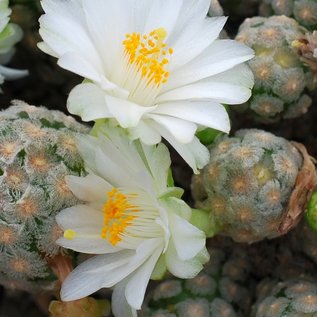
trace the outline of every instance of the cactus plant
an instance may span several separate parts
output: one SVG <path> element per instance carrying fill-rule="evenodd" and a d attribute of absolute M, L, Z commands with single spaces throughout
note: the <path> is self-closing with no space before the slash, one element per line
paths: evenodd
<path fill-rule="evenodd" d="M 315 30 L 317 27 L 317 4 L 316 0 L 264 0 L 261 5 L 259 11 L 261 15 L 283 15 L 294 18 L 298 23 L 311 30 Z"/>
<path fill-rule="evenodd" d="M 214 248 L 210 249 L 211 261 L 206 265 L 204 270 L 199 275 L 192 279 L 186 280 L 182 280 L 174 278 L 163 281 L 159 284 L 149 296 L 148 303 L 143 309 L 141 315 L 143 317 L 203 317 L 228 316 L 233 317 L 247 315 L 251 302 L 251 291 L 246 287 L 246 283 L 249 277 L 249 264 L 243 253 L 235 253 L 229 256 L 219 249 Z"/>
<path fill-rule="evenodd" d="M 314 73 L 302 63 L 292 43 L 304 36 L 305 32 L 296 21 L 285 16 L 274 16 L 269 18 L 257 17 L 246 19 L 244 23 L 240 26 L 236 39 L 248 45 L 254 49 L 256 55 L 249 63 L 255 78 L 255 83 L 252 96 L 247 105 L 253 116 L 258 120 L 265 123 L 278 122 L 281 118 L 288 119 L 294 118 L 306 113 L 312 102 L 309 91 L 315 87 L 314 78 Z"/>
<path fill-rule="evenodd" d="M 316 279 L 299 277 L 280 282 L 268 280 L 263 281 L 257 286 L 258 300 L 254 306 L 251 316 L 256 317 L 288 317 L 303 316 L 308 317 L 316 316 L 317 310 L 317 286 Z"/>
<path fill-rule="evenodd" d="M 0 210 L 0 283 L 4 285 L 27 290 L 33 290 L 43 287 L 50 287 L 55 278 L 45 260 L 46 257 L 51 257 L 64 251 L 55 244 L 55 240 L 62 234 L 55 221 L 55 215 L 63 208 L 73 205 L 77 201 L 65 183 L 64 176 L 68 174 L 79 175 L 84 174 L 83 163 L 76 148 L 74 139 L 75 133 L 87 133 L 87 128 L 74 120 L 58 111 L 50 111 L 42 107 L 33 107 L 17 100 L 14 105 L 0 113 Z"/>
<path fill-rule="evenodd" d="M 316 179 L 314 167 L 304 148 L 298 144 L 289 142 L 270 133 L 254 129 L 238 131 L 234 137 L 219 136 L 210 149 L 211 160 L 200 175 L 194 176 L 192 183 L 192 192 L 198 208 L 208 210 L 210 214 L 210 221 L 213 221 L 222 233 L 231 237 L 236 241 L 251 243 L 266 238 L 273 238 L 285 233 L 297 224 L 307 199 L 316 183 Z M 305 174 L 308 167 L 309 172 Z"/>

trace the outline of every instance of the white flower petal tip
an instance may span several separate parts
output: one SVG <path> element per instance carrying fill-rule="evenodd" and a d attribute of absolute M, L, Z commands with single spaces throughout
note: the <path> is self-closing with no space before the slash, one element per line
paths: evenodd
<path fill-rule="evenodd" d="M 70 189 L 83 203 L 63 210 L 56 217 L 57 222 L 64 231 L 64 236 L 57 241 L 61 246 L 80 252 L 98 255 L 84 262 L 75 269 L 64 282 L 61 293 L 62 299 L 68 301 L 85 297 L 103 287 L 116 287 L 113 296 L 113 310 L 116 317 L 136 316 L 136 310 L 141 308 L 148 282 L 159 261 L 165 261 L 164 267 L 169 267 L 176 272 L 174 266 L 183 262 L 186 269 L 186 276 L 192 276 L 202 268 L 202 254 L 205 244 L 205 235 L 199 230 L 188 222 L 191 217 L 191 208 L 179 198 L 182 192 L 180 189 L 167 186 L 170 161 L 167 148 L 163 144 L 147 146 L 138 141 L 131 141 L 124 137 L 123 128 L 113 127 L 109 121 L 105 128 L 100 130 L 98 137 L 82 136 L 78 139 L 78 148 L 90 173 L 85 177 L 67 176 L 66 180 Z M 177 257 L 174 262 L 170 258 L 171 253 Z"/>
<path fill-rule="evenodd" d="M 165 0 L 163 5 L 161 0 L 128 2 L 124 0 L 108 1 L 92 0 L 70 1 L 45 1 L 41 3 L 45 13 L 40 19 L 40 33 L 44 41 L 38 45 L 45 52 L 57 58 L 60 66 L 87 79 L 87 82 L 76 86 L 69 95 L 68 108 L 71 113 L 79 115 L 85 121 L 109 118 L 114 119 L 120 126 L 129 130 L 129 135 L 132 139 L 139 138 L 147 144 L 158 144 L 165 133 L 170 135 L 175 148 L 196 171 L 204 160 L 192 153 L 194 136 L 198 126 L 212 127 L 229 133 L 230 124 L 222 104 L 241 104 L 249 98 L 252 85 L 252 73 L 245 71 L 241 73 L 235 70 L 245 62 L 253 57 L 254 53 L 249 47 L 232 40 L 219 40 L 218 37 L 226 21 L 225 17 L 207 17 L 208 1 L 182 0 Z M 186 154 L 178 149 L 187 144 Z"/>

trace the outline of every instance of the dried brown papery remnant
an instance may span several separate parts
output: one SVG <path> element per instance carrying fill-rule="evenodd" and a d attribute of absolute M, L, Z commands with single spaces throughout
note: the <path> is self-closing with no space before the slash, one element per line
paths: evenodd
<path fill-rule="evenodd" d="M 300 58 L 305 64 L 309 66 L 314 75 L 314 81 L 316 84 L 317 80 L 317 31 L 313 31 L 312 33 L 306 33 L 305 36 L 294 41 L 292 44 L 295 49 L 297 49 L 297 53 L 299 54 Z"/>
<path fill-rule="evenodd" d="M 290 197 L 286 212 L 279 227 L 279 231 L 283 234 L 287 233 L 291 229 L 295 227 L 299 222 L 303 214 L 306 209 L 308 201 L 309 201 L 313 191 L 317 184 L 317 175 L 315 167 L 315 159 L 310 156 L 307 152 L 306 148 L 302 144 L 295 142 L 291 142 L 301 154 L 303 158 L 303 164 L 297 176 L 294 189 Z"/>

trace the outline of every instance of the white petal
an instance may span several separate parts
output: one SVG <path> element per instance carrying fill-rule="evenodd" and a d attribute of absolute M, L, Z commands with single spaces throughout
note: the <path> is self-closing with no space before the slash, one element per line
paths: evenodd
<path fill-rule="evenodd" d="M 85 22 L 85 18 L 78 2 L 74 1 L 48 1 L 46 0 L 41 2 L 43 8 L 46 13 L 39 18 L 40 26 L 40 35 L 47 44 L 59 57 L 68 52 L 76 52 L 82 56 L 85 59 L 91 63 L 96 70 L 102 69 L 102 63 L 88 32 Z"/>
<path fill-rule="evenodd" d="M 253 87 L 254 83 L 254 78 L 253 73 L 249 66 L 245 63 L 236 66 L 224 72 L 214 75 L 206 80 L 212 82 L 218 83 L 217 82 L 233 84 L 234 85 L 246 87 L 251 89 Z"/>
<path fill-rule="evenodd" d="M 137 317 L 137 315 L 136 310 L 129 305 L 126 298 L 125 294 L 125 290 L 129 277 L 127 277 L 127 278 L 118 283 L 114 288 L 112 295 L 112 299 L 111 303 L 113 315 L 117 317 Z"/>
<path fill-rule="evenodd" d="M 118 91 L 123 91 L 113 83 L 108 80 L 101 71 L 96 70 L 90 62 L 85 59 L 76 52 L 68 52 L 63 54 L 58 61 L 58 65 L 63 68 L 66 69 L 93 81 L 99 85 L 103 89 L 113 90 Z"/>
<path fill-rule="evenodd" d="M 43 42 L 38 42 L 40 43 L 37 43 L 38 48 L 43 51 L 43 52 L 56 58 L 60 57 L 59 56 L 47 43 Z"/>
<path fill-rule="evenodd" d="M 171 133 L 178 142 L 183 143 L 189 143 L 193 140 L 195 133 L 197 129 L 197 125 L 192 122 L 166 115 L 156 114 L 148 114 L 147 117 L 152 119 Z"/>
<path fill-rule="evenodd" d="M 56 216 L 56 220 L 60 227 L 61 227 L 65 230 L 68 229 L 72 229 L 77 232 L 82 232 L 96 234 L 100 234 L 102 229 L 104 220 L 102 210 L 97 210 L 88 205 L 76 205 L 63 210 Z"/>
<path fill-rule="evenodd" d="M 137 182 L 132 177 L 131 173 L 126 174 L 126 170 L 123 165 L 119 165 L 117 161 L 111 159 L 109 156 L 105 155 L 103 151 L 99 148 L 95 149 L 96 155 L 96 161 L 95 163 L 98 175 L 105 179 L 115 187 L 132 187 L 138 186 Z M 120 156 L 117 157 L 120 158 Z"/>
<path fill-rule="evenodd" d="M 140 120 L 138 125 L 137 126 L 133 128 L 129 128 L 129 135 L 132 140 L 139 139 L 145 144 L 150 145 L 157 144 L 161 142 L 161 135 L 146 122 L 149 121 L 145 119 L 141 121 Z"/>
<path fill-rule="evenodd" d="M 228 114 L 225 108 L 221 104 L 213 102 L 201 102 L 197 101 L 195 102 L 185 101 L 183 102 L 172 102 L 161 104 L 158 107 L 154 112 L 180 118 L 186 120 L 194 122 L 198 124 L 206 127 L 210 127 L 227 133 L 230 131 L 230 123 Z"/>
<path fill-rule="evenodd" d="M 157 100 L 159 102 L 163 102 L 183 100 L 210 100 L 226 104 L 240 104 L 247 101 L 251 95 L 251 91 L 249 88 L 239 85 L 235 85 L 227 83 L 215 82 L 208 82 L 204 81 L 174 89 L 158 97 Z"/>
<path fill-rule="evenodd" d="M 113 286 L 128 276 L 144 263 L 153 253 L 161 242 L 159 239 L 145 240 L 136 251 L 125 250 L 112 254 L 100 255 L 92 258 L 79 265 L 68 277 L 63 284 L 61 292 L 61 296 L 62 300 L 67 301 L 78 299 L 86 296 L 104 287 L 111 287 Z"/>
<path fill-rule="evenodd" d="M 67 101 L 67 108 L 70 113 L 80 116 L 83 121 L 89 121 L 98 119 L 103 118 L 111 118 L 112 116 L 107 107 L 105 100 L 105 95 L 104 91 L 100 89 L 97 85 L 89 83 L 85 83 L 78 85 L 71 91 Z"/>
<path fill-rule="evenodd" d="M 136 148 L 134 143 L 127 139 L 121 129 L 107 126 L 106 130 L 101 130 L 101 133 L 105 133 L 107 136 L 100 135 L 98 139 L 87 136 L 82 136 L 78 137 L 79 150 L 81 155 L 85 161 L 85 166 L 96 174 L 106 180 L 115 187 L 129 187 L 134 188 L 141 187 L 146 190 L 152 190 L 152 180 Z"/>
<path fill-rule="evenodd" d="M 194 34 L 196 33 L 188 32 L 188 30 L 196 23 L 196 27 L 193 27 L 194 31 L 198 28 L 206 18 L 207 13 L 210 5 L 210 0 L 184 0 L 181 8 L 177 22 L 173 30 L 173 34 L 171 36 L 171 40 L 181 38 L 182 34 L 187 33 L 185 37 L 188 37 L 188 33 Z"/>
<path fill-rule="evenodd" d="M 184 219 L 187 221 L 191 220 L 192 210 L 182 199 L 177 198 L 174 196 L 170 196 L 166 195 L 168 196 L 163 196 L 161 200 L 160 201 L 168 212 L 168 214 L 175 214 Z M 171 220 L 168 220 L 168 224 L 169 222 Z"/>
<path fill-rule="evenodd" d="M 151 256 L 136 272 L 132 273 L 128 283 L 125 290 L 125 294 L 127 301 L 129 305 L 136 309 L 141 309 L 142 304 L 143 302 L 146 289 L 148 283 L 154 268 L 163 250 L 163 242 L 161 246 L 156 247 L 156 250 L 153 250 L 153 254 Z"/>
<path fill-rule="evenodd" d="M 87 171 L 91 171 L 96 174 L 96 163 L 95 165 L 96 160 L 96 156 L 95 149 L 99 146 L 97 138 L 93 137 L 89 135 L 81 135 L 81 134 L 76 136 L 77 145 L 79 152 L 85 163 L 85 168 Z"/>
<path fill-rule="evenodd" d="M 114 187 L 100 177 L 94 174 L 90 174 L 85 177 L 79 177 L 68 175 L 65 179 L 67 184 L 76 197 L 83 201 L 90 202 L 99 202 L 104 203 L 107 199 L 107 192 L 111 190 Z"/>
<path fill-rule="evenodd" d="M 142 242 L 138 247 L 136 250 L 135 256 L 133 257 L 129 263 L 129 265 L 134 265 L 140 263 L 144 263 L 153 253 L 158 248 L 162 245 L 162 239 L 160 238 L 154 238 L 152 239 L 147 239 Z"/>
<path fill-rule="evenodd" d="M 84 262 L 74 269 L 71 274 L 67 277 L 62 286 L 61 293 L 61 297 L 63 301 L 69 301 L 79 299 L 87 296 L 104 287 L 109 287 L 115 284 L 130 274 L 132 271 L 128 269 L 127 265 L 134 254 L 133 251 L 125 250 L 113 254 L 99 255 Z"/>
<path fill-rule="evenodd" d="M 6 80 L 12 80 L 27 76 L 30 73 L 26 70 L 20 70 L 14 69 L 0 65 L 0 74 L 5 77 Z"/>
<path fill-rule="evenodd" d="M 178 142 L 172 134 L 161 126 L 154 122 L 150 124 L 152 124 L 159 132 L 172 146 L 180 155 L 192 169 L 193 169 L 194 173 L 198 173 L 198 169 L 203 168 L 209 161 L 210 154 L 208 150 L 205 146 L 201 144 L 196 136 L 191 143 L 184 144 Z"/>
<path fill-rule="evenodd" d="M 146 13 L 147 19 L 145 26 L 144 33 L 147 33 L 153 30 L 161 27 L 165 28 L 168 34 L 170 34 L 177 21 L 182 4 L 184 0 L 151 0 L 151 4 L 150 11 Z"/>
<path fill-rule="evenodd" d="M 123 47 L 122 42 L 125 38 L 125 34 L 134 32 L 131 10 L 133 9 L 132 5 L 134 1 L 128 0 L 118 0 L 114 1 L 104 0 L 82 0 L 83 9 L 91 38 L 100 55 L 104 64 L 104 70 L 106 74 L 111 74 L 118 63 L 118 58 L 120 57 Z"/>
<path fill-rule="evenodd" d="M 254 56 L 254 51 L 246 45 L 233 40 L 216 40 L 206 49 L 192 61 L 170 74 L 168 81 L 164 87 L 163 85 L 162 92 L 163 92 L 192 83 L 225 71 L 231 68 L 250 59 Z"/>
<path fill-rule="evenodd" d="M 103 143 L 96 151 L 96 160 L 95 164 L 97 173 L 107 180 L 115 187 L 127 187 L 136 188 L 140 187 L 144 189 L 152 189 L 151 178 L 140 156 L 132 143 L 129 144 L 130 141 L 123 139 L 113 143 L 107 142 L 105 138 Z M 128 145 L 117 147 L 121 143 L 125 143 Z"/>
<path fill-rule="evenodd" d="M 206 238 L 204 233 L 200 230 L 191 224 L 186 220 L 180 217 L 174 213 L 170 213 L 170 224 L 172 237 L 177 254 L 179 259 L 184 260 L 188 260 L 196 256 L 205 246 L 206 242 Z"/>
<path fill-rule="evenodd" d="M 147 146 L 143 145 L 142 148 L 151 173 L 155 182 L 156 188 L 156 192 L 159 196 L 166 188 L 168 173 L 171 163 L 169 152 L 167 148 L 164 144 L 161 143 L 156 146 Z"/>
<path fill-rule="evenodd" d="M 113 117 L 116 118 L 120 125 L 124 128 L 135 127 L 138 123 L 144 114 L 148 113 L 154 110 L 157 106 L 149 107 L 144 107 L 136 104 L 130 101 L 108 95 L 106 95 L 106 103 L 109 110 Z"/>
<path fill-rule="evenodd" d="M 205 247 L 195 258 L 185 261 L 179 259 L 173 243 L 170 244 L 165 254 L 165 259 L 167 267 L 170 272 L 177 277 L 187 279 L 195 277 L 203 268 L 203 264 L 207 262 L 209 258 L 209 255 Z"/>
<path fill-rule="evenodd" d="M 227 19 L 226 17 L 214 17 L 205 19 L 201 24 L 198 29 L 194 29 L 195 34 L 188 34 L 188 30 L 191 26 L 189 21 L 183 33 L 179 34 L 179 38 L 175 39 L 176 41 L 172 45 L 174 52 L 171 58 L 170 69 L 172 71 L 185 64 L 192 60 L 211 44 L 219 35 L 225 24 Z"/>
<path fill-rule="evenodd" d="M 60 238 L 55 242 L 59 245 L 65 248 L 70 249 L 77 252 L 91 254 L 105 254 L 117 252 L 122 248 L 112 246 L 109 242 L 101 237 L 100 233 L 95 235 L 91 234 L 92 235 L 85 234 L 82 236 L 77 236 L 72 240 L 64 238 Z"/>

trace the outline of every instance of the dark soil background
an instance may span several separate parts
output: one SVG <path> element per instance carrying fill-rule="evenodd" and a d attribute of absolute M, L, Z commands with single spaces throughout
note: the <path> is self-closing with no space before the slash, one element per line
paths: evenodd
<path fill-rule="evenodd" d="M 58 67 L 55 59 L 43 53 L 37 48 L 36 43 L 41 41 L 37 31 L 38 27 L 37 19 L 41 11 L 31 11 L 20 5 L 20 7 L 16 7 L 13 18 L 24 30 L 24 38 L 16 47 L 16 53 L 8 66 L 29 70 L 30 75 L 22 79 L 2 84 L 3 94 L 0 94 L 0 108 L 4 109 L 10 106 L 10 100 L 15 99 L 23 100 L 30 104 L 38 106 L 43 105 L 50 109 L 59 110 L 67 113 L 66 106 L 67 96 L 72 87 L 81 82 L 81 78 L 73 74 Z M 309 152 L 312 156 L 317 157 L 317 131 L 316 127 L 317 117 L 317 103 L 315 97 L 315 102 L 306 114 L 298 119 L 290 120 L 266 126 L 255 123 L 243 114 L 233 114 L 232 132 L 240 128 L 260 128 L 272 132 L 289 140 L 293 140 L 303 143 L 307 147 Z M 0 288 L 0 317 L 43 317 L 47 316 L 38 307 L 33 297 L 25 292 L 6 290 Z M 192 203 L 190 192 L 191 169 L 186 166 L 176 153 L 172 150 L 173 170 L 176 185 L 185 189 L 185 194 L 184 199 L 190 203 Z M 235 33 L 242 18 L 236 19 L 229 20 L 228 27 L 229 34 Z"/>

